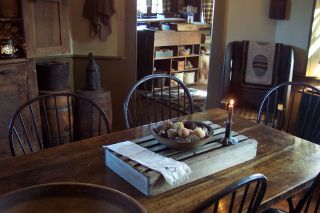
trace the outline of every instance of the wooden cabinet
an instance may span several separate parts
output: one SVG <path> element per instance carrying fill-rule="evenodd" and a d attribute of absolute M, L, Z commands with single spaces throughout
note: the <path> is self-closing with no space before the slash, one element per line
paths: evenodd
<path fill-rule="evenodd" d="M 68 8 L 67 1 L 63 0 L 57 0 L 53 1 L 43 0 L 39 1 L 31 0 L 23 0 L 23 18 L 25 30 L 25 34 L 27 47 L 27 58 L 36 57 L 56 55 L 61 54 L 65 54 L 70 52 L 69 24 L 68 13 Z"/>
<path fill-rule="evenodd" d="M 25 57 L 25 44 L 24 29 L 23 25 L 22 16 L 19 9 L 19 0 L 0 0 L 0 60 L 10 58 L 21 58 Z M 3 49 L 7 49 L 7 51 L 2 51 Z"/>
<path fill-rule="evenodd" d="M 0 0 L 0 7 L 7 7 L 4 9 L 0 10 L 0 42 L 7 40 L 12 41 L 18 50 L 13 57 L 24 58 L 32 58 L 37 57 L 58 55 L 70 53 L 70 32 L 67 0 L 20 0 L 22 1 L 14 0 Z"/>
<path fill-rule="evenodd" d="M 199 72 L 199 60 L 200 54 L 201 36 L 200 32 L 187 32 L 165 31 L 138 31 L 138 78 L 141 78 L 147 75 L 155 73 L 166 73 L 172 75 L 174 75 L 182 80 L 186 84 L 192 84 L 197 83 Z"/>
<path fill-rule="evenodd" d="M 24 103 L 29 99 L 37 96 L 36 77 L 35 68 L 35 64 L 33 60 L 21 59 L 14 59 L 12 60 L 0 61 L 0 123 L 0 159 L 11 156 L 9 147 L 8 142 L 8 128 L 10 120 L 17 109 Z"/>
<path fill-rule="evenodd" d="M 36 79 L 35 64 L 35 60 L 30 58 L 65 54 L 70 52 L 68 9 L 67 0 L 17 0 L 13 1 L 9 0 L 2 0 L 0 5 L 12 5 L 4 10 L 0 10 L 0 41 L 3 39 L 13 41 L 19 51 L 15 54 L 9 57 L 0 57 L 0 150 L 0 159 L 11 156 L 8 144 L 8 126 L 14 112 L 24 103 L 30 99 L 38 95 L 38 89 Z M 27 123 L 30 124 L 31 118 L 27 118 Z"/>

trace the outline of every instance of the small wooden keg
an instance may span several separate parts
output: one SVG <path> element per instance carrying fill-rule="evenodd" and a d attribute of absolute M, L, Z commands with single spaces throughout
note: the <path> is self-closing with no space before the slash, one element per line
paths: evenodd
<path fill-rule="evenodd" d="M 91 132 L 90 126 L 91 122 L 91 105 L 86 102 L 79 102 L 76 107 L 78 116 L 77 115 L 76 124 L 76 131 L 79 135 L 79 137 L 83 139 L 86 138 L 90 138 Z M 101 90 L 93 91 L 84 90 L 80 91 L 77 91 L 78 94 L 88 97 L 100 106 L 106 114 L 109 120 L 110 127 L 111 129 L 112 123 L 112 111 L 111 92 L 103 89 L 99 89 Z M 92 118 L 93 122 L 93 126 L 92 135 L 94 136 L 98 135 L 99 131 L 99 115 L 98 111 L 94 110 Z M 107 133 L 106 132 L 106 130 L 105 125 L 102 125 L 101 134 Z"/>
<path fill-rule="evenodd" d="M 51 91 L 59 91 L 66 90 L 68 87 L 69 66 L 67 63 L 53 62 L 43 62 L 41 63 L 37 63 L 36 67 L 37 73 L 38 87 L 40 90 Z"/>
<path fill-rule="evenodd" d="M 40 103 L 41 122 L 42 128 L 42 132 L 44 143 L 44 147 L 46 148 L 63 144 L 69 143 L 72 141 L 73 127 L 72 101 L 71 96 L 68 101 L 68 97 L 57 96 L 55 101 L 54 97 L 45 100 L 45 109 L 42 103 Z M 69 92 L 69 90 L 57 91 L 47 91 L 39 90 L 39 95 L 53 94 L 61 92 Z M 48 124 L 49 125 L 50 133 L 48 130 Z M 60 129 L 60 135 L 58 134 Z"/>

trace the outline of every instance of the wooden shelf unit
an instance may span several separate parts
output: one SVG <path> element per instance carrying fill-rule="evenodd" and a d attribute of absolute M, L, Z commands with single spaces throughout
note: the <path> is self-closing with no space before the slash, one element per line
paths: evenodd
<path fill-rule="evenodd" d="M 185 56 L 179 56 L 165 57 L 160 57 L 156 58 L 155 56 L 154 60 L 161 60 L 168 59 L 183 58 L 197 57 L 201 56 L 198 54 L 191 54 L 193 55 Z"/>
<path fill-rule="evenodd" d="M 19 17 L 0 17 L 0 21 L 3 22 L 16 22 L 21 21 L 23 20 Z"/>
<path fill-rule="evenodd" d="M 199 71 L 200 50 L 201 44 L 201 35 L 199 31 L 187 32 L 165 31 L 138 31 L 138 80 L 145 76 L 155 73 L 166 73 L 172 75 L 175 73 L 188 72 L 195 72 L 195 77 L 194 82 L 197 83 Z M 160 50 L 168 50 L 168 53 L 172 53 L 172 55 L 165 55 L 161 57 L 156 57 L 156 51 Z M 181 49 L 190 49 L 190 55 L 183 55 L 179 54 Z M 190 61 L 192 65 L 192 68 L 186 68 L 187 62 Z"/>

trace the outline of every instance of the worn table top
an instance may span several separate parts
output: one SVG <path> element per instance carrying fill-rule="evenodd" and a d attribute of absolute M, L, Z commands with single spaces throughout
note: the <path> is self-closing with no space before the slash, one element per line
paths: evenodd
<path fill-rule="evenodd" d="M 258 149 L 256 158 L 186 185 L 153 197 L 147 197 L 131 186 L 104 165 L 104 154 L 102 145 L 138 138 L 149 134 L 149 127 L 147 126 L 123 131 L 45 150 L 27 155 L 0 161 L 0 194 L 27 186 L 43 183 L 68 181 L 84 182 L 102 185 L 116 189 L 128 194 L 136 199 L 150 212 L 185 212 L 191 209 L 210 196 L 236 180 L 254 173 L 263 173 L 268 179 L 268 188 L 260 209 L 265 209 L 280 200 L 288 197 L 305 188 L 320 170 L 320 146 L 285 133 L 239 118 L 235 116 L 233 130 L 258 141 Z M 211 120 L 215 123 L 222 125 L 227 115 L 225 111 L 218 109 L 214 109 L 194 114 L 185 118 L 201 121 Z"/>

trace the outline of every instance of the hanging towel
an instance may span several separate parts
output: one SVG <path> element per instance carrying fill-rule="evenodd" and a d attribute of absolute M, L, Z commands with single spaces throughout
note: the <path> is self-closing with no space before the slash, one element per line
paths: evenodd
<path fill-rule="evenodd" d="M 90 36 L 94 38 L 97 34 L 101 40 L 105 41 L 111 33 L 112 32 L 111 23 L 111 18 L 114 13 L 115 13 L 114 4 L 114 0 L 86 0 L 84 5 L 83 12 L 83 17 L 84 17 L 89 20 L 90 24 Z"/>
<path fill-rule="evenodd" d="M 275 43 L 261 42 L 254 41 L 250 41 L 249 44 L 247 58 L 247 64 L 245 78 L 245 82 L 248 83 L 266 85 L 271 85 L 272 83 L 275 52 L 276 47 Z"/>

